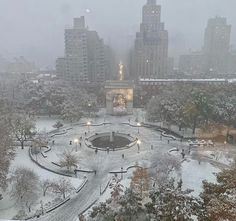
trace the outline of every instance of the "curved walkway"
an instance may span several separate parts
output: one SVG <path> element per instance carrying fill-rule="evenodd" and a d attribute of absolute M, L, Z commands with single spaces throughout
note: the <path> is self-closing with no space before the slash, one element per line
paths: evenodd
<path fill-rule="evenodd" d="M 96 175 L 91 175 L 88 180 L 87 184 L 84 186 L 83 190 L 73 197 L 65 204 L 61 206 L 59 210 L 56 210 L 51 213 L 41 217 L 36 220 L 45 221 L 75 221 L 79 214 L 83 212 L 93 204 L 100 196 L 100 188 L 108 183 L 110 179 L 109 173 L 115 171 L 126 172 L 122 168 L 127 168 L 131 165 L 135 165 L 136 162 L 143 163 L 149 163 L 151 158 L 153 159 L 161 154 L 167 153 L 170 148 L 181 148 L 188 149 L 188 144 L 180 142 L 180 139 L 176 139 L 172 134 L 165 134 L 167 132 L 157 127 L 145 124 L 137 130 L 138 126 L 127 123 L 120 123 L 121 119 L 114 118 L 114 122 L 105 124 L 101 123 L 91 125 L 88 129 L 86 124 L 77 126 L 81 129 L 75 128 L 71 129 L 61 136 L 53 136 L 56 140 L 56 150 L 68 146 L 68 141 L 73 139 L 73 137 L 82 135 L 89 130 L 91 134 L 100 133 L 103 131 L 111 131 L 113 130 L 126 133 L 128 132 L 134 136 L 138 137 L 141 141 L 140 149 L 136 145 L 129 149 L 107 153 L 99 151 L 96 155 L 92 149 L 86 147 L 84 142 L 78 153 L 82 161 L 81 163 L 84 168 L 89 168 L 89 166 L 98 166 Z M 46 159 L 42 156 L 39 160 L 46 161 Z M 50 160 L 50 152 L 48 157 Z M 50 163 L 50 169 L 52 166 Z M 72 148 L 73 144 L 70 148 Z"/>

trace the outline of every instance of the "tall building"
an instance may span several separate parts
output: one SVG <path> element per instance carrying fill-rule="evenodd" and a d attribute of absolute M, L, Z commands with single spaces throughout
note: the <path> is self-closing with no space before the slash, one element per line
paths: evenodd
<path fill-rule="evenodd" d="M 205 30 L 204 44 L 203 51 L 205 58 L 205 66 L 204 68 L 206 72 L 210 71 L 216 73 L 226 73 L 227 71 L 227 67 L 229 55 L 230 43 L 231 26 L 227 24 L 227 22 L 226 18 L 220 17 L 216 17 L 208 20 L 208 24 Z"/>
<path fill-rule="evenodd" d="M 134 49 L 132 52 L 131 67 L 131 76 L 136 79 L 141 77 L 144 78 L 154 78 L 163 77 L 167 74 L 168 64 L 168 32 L 165 30 L 163 21 L 161 23 L 161 6 L 156 4 L 156 0 L 147 0 L 147 4 L 143 6 L 142 13 L 142 22 L 140 26 L 140 32 L 136 33 L 136 37 Z"/>
<path fill-rule="evenodd" d="M 179 65 L 179 71 L 188 75 L 192 75 L 192 77 L 201 77 L 205 76 L 212 77 L 224 77 L 233 72 L 233 64 L 232 66 L 233 60 L 233 56 L 230 52 L 230 42 L 231 26 L 227 24 L 226 18 L 220 17 L 216 17 L 208 20 L 207 26 L 205 30 L 204 41 L 204 45 L 201 51 L 196 52 L 192 52 L 188 54 L 180 56 Z"/>
<path fill-rule="evenodd" d="M 89 82 L 104 82 L 109 75 L 108 72 L 110 72 L 109 67 L 109 62 L 106 58 L 107 47 L 102 40 L 98 35 L 96 31 L 92 31 L 88 30 L 85 26 L 85 20 L 83 16 L 82 17 L 74 19 L 74 24 L 72 28 L 65 28 L 65 58 L 57 58 L 56 64 L 57 72 L 58 76 L 64 80 L 70 81 L 74 83 Z"/>

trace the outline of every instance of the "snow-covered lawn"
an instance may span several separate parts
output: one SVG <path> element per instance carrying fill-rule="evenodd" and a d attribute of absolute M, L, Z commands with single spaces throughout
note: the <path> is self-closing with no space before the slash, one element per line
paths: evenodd
<path fill-rule="evenodd" d="M 24 167 L 29 168 L 35 172 L 39 177 L 41 182 L 42 181 L 47 179 L 51 181 L 57 180 L 64 177 L 48 171 L 41 168 L 31 161 L 31 160 L 28 153 L 28 147 L 25 147 L 24 151 L 20 148 L 17 149 L 15 158 L 11 165 L 9 176 L 16 168 L 20 167 Z M 4 199 L 0 201 L 0 218 L 5 219 L 10 219 L 16 215 L 19 208 L 17 208 L 17 207 L 14 200 L 9 197 L 9 193 L 11 189 L 10 185 L 8 189 L 3 195 Z M 48 193 L 44 198 L 41 190 L 40 196 L 36 205 L 33 209 L 34 210 L 40 209 L 41 204 L 40 203 L 41 199 L 43 201 L 43 205 L 51 201 L 55 198 L 59 196 L 57 195 Z M 83 177 L 76 178 L 66 177 L 66 179 L 70 180 L 70 181 L 75 189 L 79 188 L 83 182 L 84 181 Z"/>
<path fill-rule="evenodd" d="M 120 171 L 123 166 L 124 171 L 128 167 L 137 163 L 145 167 L 149 167 L 152 161 L 158 159 L 158 156 L 168 153 L 169 150 L 174 148 L 185 149 L 186 159 L 182 164 L 181 174 L 183 182 L 183 188 L 189 188 L 194 190 L 193 195 L 198 196 L 202 189 L 202 181 L 205 179 L 215 183 L 215 177 L 213 173 L 221 171 L 215 165 L 211 164 L 212 160 L 227 164 L 231 161 L 226 157 L 227 153 L 223 151 L 219 152 L 215 151 L 213 147 L 212 150 L 196 149 L 197 157 L 193 155 L 188 153 L 188 143 L 172 140 L 168 141 L 168 138 L 160 137 L 160 132 L 143 127 L 139 127 L 139 134 L 137 128 L 122 123 L 128 123 L 129 119 L 131 123 L 135 125 L 135 116 L 126 116 L 118 117 L 106 116 L 106 120 L 102 113 L 102 117 L 91 120 L 92 124 L 100 124 L 104 122 L 111 122 L 111 125 L 93 126 L 88 127 L 79 125 L 72 126 L 68 124 L 63 129 L 71 127 L 73 128 L 62 135 L 53 137 L 48 144 L 53 146 L 51 151 L 46 153 L 47 157 L 40 160 L 47 161 L 47 166 L 53 167 L 51 162 L 59 162 L 59 158 L 65 149 L 74 151 L 73 153 L 77 154 L 79 159 L 79 169 L 97 170 L 97 175 L 91 174 L 91 177 L 98 183 L 90 184 L 87 191 L 90 191 L 92 196 L 100 184 L 103 191 L 108 181 L 112 176 L 108 173 L 111 171 Z M 88 148 L 84 142 L 85 136 L 85 132 L 92 136 L 95 133 L 108 132 L 111 131 L 117 131 L 131 134 L 141 140 L 140 148 L 139 152 L 136 146 L 120 151 L 111 151 L 108 153 L 104 151 L 99 151 L 96 155 L 93 149 Z M 31 161 L 27 147 L 23 151 L 19 148 L 16 153 L 16 157 L 11 166 L 10 170 L 11 172 L 18 167 L 26 167 L 32 169 L 40 178 L 40 180 L 58 180 L 61 176 L 41 168 Z M 4 200 L 0 200 L 0 218 L 10 219 L 17 213 L 17 209 L 13 200 L 9 198 L 9 193 L 4 193 Z M 48 117 L 39 117 L 36 123 L 37 131 L 49 131 L 54 130 L 53 126 L 58 119 L 56 118 L 48 119 Z M 95 200 L 98 195 L 94 194 L 94 197 L 87 197 L 85 191 L 83 195 L 83 199 L 75 199 L 68 207 L 72 206 L 76 208 L 79 204 L 83 206 L 81 202 L 85 201 L 89 204 Z M 125 188 L 130 186 L 131 177 L 134 169 L 130 169 L 127 173 L 123 174 L 121 183 Z M 76 178 L 68 178 L 76 189 L 84 182 L 84 174 L 81 173 L 80 177 Z M 104 194 L 99 198 L 98 202 L 103 202 L 111 196 L 111 188 L 108 187 Z M 47 194 L 47 197 L 40 197 L 38 201 L 42 200 L 44 204 L 56 196 L 53 194 Z M 83 143 L 78 148 L 78 152 L 75 152 L 76 146 L 73 141 L 80 138 L 83 135 Z M 182 158 L 180 152 L 171 152 L 179 161 Z M 206 156 L 202 162 L 197 160 L 199 156 Z M 81 119 L 81 122 L 86 122 L 87 119 Z M 37 209 L 41 206 L 38 202 Z M 55 145 L 51 144 L 54 139 Z M 60 166 L 56 169 L 60 170 Z M 69 144 L 72 140 L 72 145 Z M 124 159 L 122 156 L 124 153 Z"/>
<path fill-rule="evenodd" d="M 202 182 L 203 180 L 207 180 L 210 182 L 215 182 L 216 178 L 214 174 L 220 171 L 221 170 L 211 165 L 210 163 L 206 162 L 202 162 L 194 160 L 187 160 L 182 163 L 182 175 L 183 185 L 183 189 L 187 189 L 188 188 L 194 190 L 193 194 L 191 195 L 198 196 L 202 190 Z"/>
<path fill-rule="evenodd" d="M 43 131 L 47 132 L 52 130 L 56 128 L 53 127 L 58 120 L 61 120 L 57 117 L 53 117 L 49 118 L 48 116 L 37 116 L 35 117 L 36 129 L 38 131 Z"/>

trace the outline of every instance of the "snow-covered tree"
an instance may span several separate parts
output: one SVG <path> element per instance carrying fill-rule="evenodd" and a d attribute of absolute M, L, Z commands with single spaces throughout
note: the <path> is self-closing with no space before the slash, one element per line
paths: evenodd
<path fill-rule="evenodd" d="M 215 113 L 214 111 L 215 116 L 214 120 L 217 122 L 225 124 L 227 127 L 227 135 L 226 133 L 227 139 L 230 131 L 230 128 L 236 125 L 236 94 L 231 91 L 230 92 L 226 91 L 221 91 L 217 93 L 216 93 L 214 97 L 215 101 L 215 105 L 214 107 Z"/>
<path fill-rule="evenodd" d="M 79 103 L 73 102 L 72 100 L 68 100 L 64 102 L 61 107 L 61 116 L 63 119 L 72 123 L 72 122 L 76 122 L 80 120 L 83 115 L 82 116 L 82 111 L 80 106 Z"/>
<path fill-rule="evenodd" d="M 112 189 L 111 194 L 111 198 L 114 202 L 118 202 L 117 201 L 120 197 L 124 191 L 124 186 L 120 183 L 120 179 L 119 179 L 116 177 L 115 176 L 112 180 L 112 181 L 109 186 Z"/>
<path fill-rule="evenodd" d="M 32 138 L 31 144 L 32 148 L 32 153 L 34 154 L 38 154 L 41 150 L 42 147 L 47 147 L 48 141 L 48 137 L 47 133 L 42 132 L 42 133 L 37 134 L 33 137 L 35 138 Z"/>
<path fill-rule="evenodd" d="M 119 202 L 118 202 L 120 206 L 118 211 L 117 218 L 119 220 L 123 220 L 138 221 L 147 220 L 147 216 L 145 208 L 142 205 L 142 199 L 140 196 L 140 194 L 136 193 L 131 189 L 127 189 L 124 194 L 120 197 Z"/>
<path fill-rule="evenodd" d="M 231 169 L 226 169 L 220 172 L 216 175 L 217 179 L 217 183 L 210 183 L 206 181 L 203 181 L 203 191 L 200 196 L 203 199 L 205 211 L 205 216 L 204 216 L 198 219 L 201 220 L 210 220 L 218 221 L 227 220 L 236 220 L 236 164 L 234 164 Z"/>
<path fill-rule="evenodd" d="M 168 182 L 169 181 L 169 177 L 172 172 L 176 172 L 177 174 L 178 175 L 181 169 L 181 161 L 175 156 L 174 156 L 167 154 L 161 154 L 157 156 L 154 156 L 150 159 L 152 167 L 149 169 L 149 173 L 152 178 L 154 182 L 154 187 L 159 184 L 164 182 Z"/>
<path fill-rule="evenodd" d="M 14 114 L 10 119 L 10 123 L 14 134 L 16 139 L 20 142 L 22 150 L 23 148 L 24 150 L 24 144 L 28 139 L 32 137 L 33 131 L 35 128 L 35 123 L 33 119 L 25 114 Z"/>
<path fill-rule="evenodd" d="M 183 191 L 180 186 L 176 186 L 174 179 L 170 178 L 169 182 L 165 182 L 159 185 L 157 190 L 154 191 L 150 194 L 151 202 L 146 204 L 147 212 L 149 214 L 150 220 L 177 221 L 194 221 L 193 216 L 196 216 L 201 210 L 201 205 L 198 200 L 189 194 L 193 191 L 188 189 Z"/>
<path fill-rule="evenodd" d="M 69 194 L 73 189 L 74 191 L 74 188 L 69 179 L 61 178 L 58 180 L 53 182 L 52 187 L 53 192 L 56 193 L 61 194 L 64 200 L 66 198 L 67 194 Z"/>
<path fill-rule="evenodd" d="M 123 195 L 121 195 L 119 199 L 118 199 L 115 207 L 111 205 L 109 199 L 108 201 L 104 203 L 100 203 L 98 206 L 94 206 L 92 211 L 90 215 L 89 221 L 127 221 L 125 220 L 134 221 L 141 221 L 148 220 L 147 217 L 147 213 L 146 215 L 145 209 L 142 205 L 140 196 L 136 193 L 130 189 L 127 189 Z"/>
<path fill-rule="evenodd" d="M 110 206 L 106 203 L 101 203 L 97 206 L 95 206 L 91 209 L 93 209 L 91 213 L 90 214 L 90 219 L 88 220 L 95 221 L 115 221 L 115 212 L 111 206 Z"/>
<path fill-rule="evenodd" d="M 79 165 L 77 165 L 79 162 L 78 157 L 71 151 L 66 150 L 61 154 L 60 155 L 60 159 L 59 163 L 61 166 L 62 167 L 66 167 L 67 169 L 68 170 L 72 170 L 70 169 L 75 168 Z"/>
<path fill-rule="evenodd" d="M 133 172 L 133 176 L 131 180 L 130 188 L 135 192 L 139 194 L 142 199 L 144 195 L 146 193 L 147 193 L 150 188 L 150 178 L 147 169 L 141 167 L 137 167 L 137 169 Z"/>
<path fill-rule="evenodd" d="M 14 200 L 15 199 L 18 205 L 24 207 L 28 209 L 28 212 L 31 212 L 31 208 L 33 204 L 37 201 L 38 195 L 39 181 L 39 177 L 31 170 L 27 168 L 21 167 L 15 170 L 11 178 L 12 185 L 11 196 Z"/>
<path fill-rule="evenodd" d="M 54 128 L 59 129 L 64 126 L 63 125 L 60 121 L 57 121 L 53 126 Z"/>
<path fill-rule="evenodd" d="M 11 127 L 9 126 L 8 122 L 4 117 L 0 117 L 0 190 L 5 190 L 7 186 L 7 176 L 10 164 L 10 162 L 14 157 L 14 153 L 13 144 Z"/>
<path fill-rule="evenodd" d="M 43 180 L 40 184 L 41 187 L 43 192 L 43 196 L 46 196 L 47 191 L 50 189 L 52 189 L 54 183 L 47 179 L 45 180 Z"/>

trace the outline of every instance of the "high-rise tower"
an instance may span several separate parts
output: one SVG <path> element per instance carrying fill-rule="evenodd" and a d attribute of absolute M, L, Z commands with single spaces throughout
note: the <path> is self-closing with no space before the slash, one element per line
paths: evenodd
<path fill-rule="evenodd" d="M 136 35 L 135 46 L 132 54 L 131 65 L 131 72 L 132 78 L 136 79 L 141 77 L 144 78 L 152 78 L 165 77 L 167 72 L 168 60 L 168 32 L 165 30 L 163 21 L 161 23 L 161 6 L 156 4 L 156 0 L 147 0 L 147 4 L 143 6 L 142 15 L 142 22 L 140 26 L 140 31 Z"/>
<path fill-rule="evenodd" d="M 211 71 L 217 73 L 222 73 L 227 72 L 227 58 L 229 57 L 230 41 L 231 26 L 227 24 L 227 22 L 226 18 L 220 17 L 216 17 L 208 20 L 208 24 L 205 30 L 204 45 L 203 51 L 205 58 L 205 71 Z"/>
<path fill-rule="evenodd" d="M 101 39 L 96 31 L 92 31 L 88 30 L 85 26 L 85 21 L 84 16 L 74 19 L 73 28 L 65 28 L 65 57 L 57 59 L 57 64 L 56 64 L 58 76 L 62 79 L 75 83 L 87 82 L 104 83 L 106 79 L 110 79 L 109 75 L 111 71 L 109 65 L 112 59 L 111 57 L 108 57 L 108 46 L 104 45 L 103 39 Z"/>

